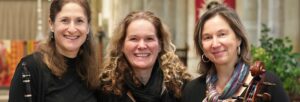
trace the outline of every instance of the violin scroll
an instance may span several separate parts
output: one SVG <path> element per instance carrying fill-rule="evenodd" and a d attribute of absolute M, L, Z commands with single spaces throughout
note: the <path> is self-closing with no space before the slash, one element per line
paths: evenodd
<path fill-rule="evenodd" d="M 265 68 L 264 63 L 260 61 L 256 61 L 250 68 L 251 75 L 254 76 L 258 76 L 264 74 L 266 72 Z"/>
<path fill-rule="evenodd" d="M 241 100 L 244 102 L 256 102 L 260 100 L 264 101 L 271 101 L 271 94 L 264 92 L 263 93 L 263 88 L 270 86 L 276 85 L 276 84 L 269 82 L 265 82 L 265 76 L 266 70 L 263 62 L 259 61 L 257 61 L 252 65 L 250 67 L 250 72 L 253 77 L 249 85 L 245 84 L 242 84 L 243 87 L 247 87 L 246 92 L 244 96 L 233 97 L 234 99 Z"/>

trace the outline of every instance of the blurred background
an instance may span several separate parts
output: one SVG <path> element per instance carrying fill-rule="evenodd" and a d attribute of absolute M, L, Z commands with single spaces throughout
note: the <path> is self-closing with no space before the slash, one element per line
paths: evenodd
<path fill-rule="evenodd" d="M 176 52 L 187 66 L 189 71 L 196 77 L 197 75 L 197 66 L 200 59 L 196 55 L 194 51 L 193 38 L 194 26 L 202 13 L 205 12 L 205 8 L 207 4 L 213 1 L 223 3 L 236 10 L 245 26 L 248 35 L 247 36 L 252 46 L 252 54 L 255 60 L 261 60 L 265 62 L 268 70 L 274 71 L 282 80 L 287 91 L 290 95 L 292 101 L 300 102 L 300 55 L 300 0 L 89 0 L 92 11 L 92 30 L 94 37 L 97 41 L 97 49 L 101 54 L 98 61 L 102 63 L 102 58 L 105 53 L 105 48 L 110 38 L 115 27 L 129 12 L 139 10 L 148 10 L 153 12 L 160 17 L 163 22 L 167 25 L 172 33 L 172 40 L 177 49 Z M 0 102 L 6 102 L 8 97 L 10 81 L 14 73 L 16 65 L 22 57 L 34 52 L 40 43 L 44 42 L 49 35 L 48 19 L 49 7 L 51 0 L 0 0 Z"/>

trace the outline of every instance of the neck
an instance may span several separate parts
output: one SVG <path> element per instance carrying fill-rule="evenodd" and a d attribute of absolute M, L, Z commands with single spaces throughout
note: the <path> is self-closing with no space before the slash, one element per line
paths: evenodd
<path fill-rule="evenodd" d="M 237 62 L 237 61 L 237 60 L 230 63 L 222 65 L 215 65 L 217 73 L 218 80 L 216 84 L 219 89 L 223 90 L 229 80 L 230 80 L 235 68 L 235 66 Z"/>
<path fill-rule="evenodd" d="M 222 92 L 228 82 L 231 78 L 231 76 L 233 72 L 233 68 L 227 68 L 227 70 L 217 71 L 217 75 L 218 79 L 216 83 L 216 85 L 218 89 L 219 92 Z"/>
<path fill-rule="evenodd" d="M 57 48 L 57 51 L 64 56 L 68 57 L 69 58 L 75 58 L 77 55 L 78 51 L 68 52 L 61 50 L 63 49 Z M 57 45 L 56 44 L 56 46 L 57 46 Z"/>
<path fill-rule="evenodd" d="M 134 69 L 134 71 L 136 75 L 140 82 L 141 81 L 145 86 L 149 80 L 151 76 L 152 70 L 154 68 L 151 68 L 147 69 Z"/>
<path fill-rule="evenodd" d="M 217 77 L 218 75 L 218 80 L 223 80 L 223 79 L 227 80 L 225 79 L 230 79 L 232 74 L 234 70 L 234 65 L 230 66 L 219 66 L 217 67 L 216 65 Z"/>

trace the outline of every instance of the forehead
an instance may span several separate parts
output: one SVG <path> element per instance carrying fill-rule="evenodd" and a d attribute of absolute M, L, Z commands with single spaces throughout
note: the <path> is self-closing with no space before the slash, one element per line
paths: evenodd
<path fill-rule="evenodd" d="M 222 29 L 230 29 L 231 31 L 231 28 L 229 24 L 226 20 L 226 19 L 219 15 L 217 15 L 215 16 L 210 18 L 204 23 L 203 28 L 203 33 L 206 33 Z"/>
<path fill-rule="evenodd" d="M 69 2 L 65 4 L 62 6 L 62 8 L 60 12 L 58 12 L 57 16 L 66 15 L 86 15 L 83 7 L 77 3 L 73 2 Z"/>
<path fill-rule="evenodd" d="M 215 15 L 215 16 L 210 17 L 212 18 L 207 19 L 205 23 L 204 22 L 204 26 L 210 24 L 220 24 L 218 25 L 222 24 L 229 25 L 227 21 L 223 16 L 219 15 Z"/>
<path fill-rule="evenodd" d="M 129 34 L 127 35 L 135 35 L 139 34 L 144 35 L 156 35 L 156 30 L 154 26 L 150 21 L 143 19 L 137 19 L 139 20 L 135 20 L 130 23 L 127 28 L 127 32 L 125 32 Z"/>
<path fill-rule="evenodd" d="M 138 19 L 134 20 L 129 23 L 128 28 L 131 26 L 153 26 L 154 28 L 154 25 L 152 24 L 153 23 L 148 20 L 140 18 L 141 19 Z"/>

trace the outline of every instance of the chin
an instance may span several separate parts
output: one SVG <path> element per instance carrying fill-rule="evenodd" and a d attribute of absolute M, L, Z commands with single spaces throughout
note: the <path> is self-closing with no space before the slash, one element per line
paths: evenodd
<path fill-rule="evenodd" d="M 78 51 L 80 47 L 66 47 L 66 51 L 67 50 L 71 52 L 74 52 Z"/>
<path fill-rule="evenodd" d="M 217 59 L 213 62 L 216 64 L 224 64 L 228 62 L 228 60 L 222 59 Z"/>
<path fill-rule="evenodd" d="M 146 65 L 145 65 L 135 65 L 135 68 L 140 69 L 146 69 L 150 67 Z"/>

